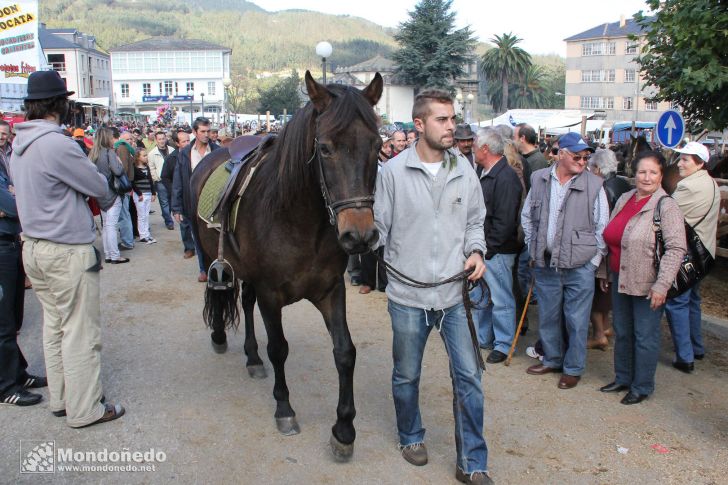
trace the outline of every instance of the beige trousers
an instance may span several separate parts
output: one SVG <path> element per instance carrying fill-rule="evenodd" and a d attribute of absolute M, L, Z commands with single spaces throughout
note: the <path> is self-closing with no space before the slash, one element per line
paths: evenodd
<path fill-rule="evenodd" d="M 100 376 L 100 264 L 92 244 L 74 245 L 56 243 L 24 236 L 23 259 L 25 270 L 42 305 L 44 314 L 43 341 L 51 411 L 66 410 L 68 426 L 79 427 L 90 424 L 102 417 L 106 408 L 100 402 L 102 391 Z"/>

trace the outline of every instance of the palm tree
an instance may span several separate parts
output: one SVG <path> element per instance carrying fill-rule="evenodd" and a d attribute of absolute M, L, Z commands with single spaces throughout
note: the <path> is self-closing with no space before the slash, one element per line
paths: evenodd
<path fill-rule="evenodd" d="M 546 80 L 546 74 L 543 68 L 537 65 L 531 65 L 525 73 L 522 79 L 516 84 L 510 85 L 509 104 L 515 108 L 531 108 L 540 109 L 545 107 L 548 101 L 548 96 L 544 84 Z"/>
<path fill-rule="evenodd" d="M 494 103 L 494 110 L 499 111 L 508 111 L 509 83 L 520 81 L 532 63 L 530 55 L 516 44 L 523 40 L 510 33 L 497 36 L 491 40 L 496 47 L 487 51 L 481 58 L 481 70 L 491 85 L 497 82 L 501 85 L 501 99 L 497 106 Z"/>

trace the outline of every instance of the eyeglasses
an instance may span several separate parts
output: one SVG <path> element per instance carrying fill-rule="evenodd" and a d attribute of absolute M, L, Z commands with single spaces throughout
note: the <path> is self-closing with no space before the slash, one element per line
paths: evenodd
<path fill-rule="evenodd" d="M 573 161 L 577 162 L 583 159 L 586 162 L 588 162 L 590 158 L 590 155 L 585 155 L 581 156 L 579 155 L 569 154 L 571 157 Z"/>

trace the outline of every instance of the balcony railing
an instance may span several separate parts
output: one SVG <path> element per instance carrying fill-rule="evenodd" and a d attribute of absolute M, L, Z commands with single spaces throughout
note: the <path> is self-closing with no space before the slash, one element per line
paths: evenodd
<path fill-rule="evenodd" d="M 65 72 L 66 70 L 66 63 L 64 62 L 54 62 L 50 63 L 52 69 L 59 72 Z"/>

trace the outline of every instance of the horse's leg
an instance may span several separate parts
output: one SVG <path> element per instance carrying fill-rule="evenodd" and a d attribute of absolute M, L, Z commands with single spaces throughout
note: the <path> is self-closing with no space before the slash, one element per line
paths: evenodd
<path fill-rule="evenodd" d="M 243 309 L 245 322 L 245 339 L 244 348 L 247 359 L 246 367 L 251 378 L 264 379 L 267 375 L 265 368 L 258 352 L 258 345 L 255 333 L 254 322 L 254 307 L 256 299 L 255 291 L 252 285 L 247 283 L 243 283 L 241 294 L 241 305 Z"/>
<path fill-rule="evenodd" d="M 294 411 L 289 402 L 289 393 L 285 377 L 285 364 L 288 354 L 288 343 L 285 338 L 283 331 L 281 319 L 281 306 L 277 303 L 266 301 L 258 294 L 258 305 L 265 324 L 268 339 L 267 352 L 274 371 L 275 380 L 273 393 L 277 404 L 275 414 L 277 428 L 281 434 L 288 436 L 300 433 L 300 428 L 297 422 Z"/>
<path fill-rule="evenodd" d="M 330 443 L 334 457 L 339 460 L 348 460 L 352 455 L 356 434 L 353 422 L 356 413 L 353 392 L 353 378 L 356 356 L 356 350 L 352 342 L 346 319 L 345 290 L 343 276 L 333 289 L 321 300 L 313 303 L 323 315 L 327 327 L 332 338 L 334 359 L 339 376 L 339 399 L 337 409 L 337 421 L 333 427 Z"/>

